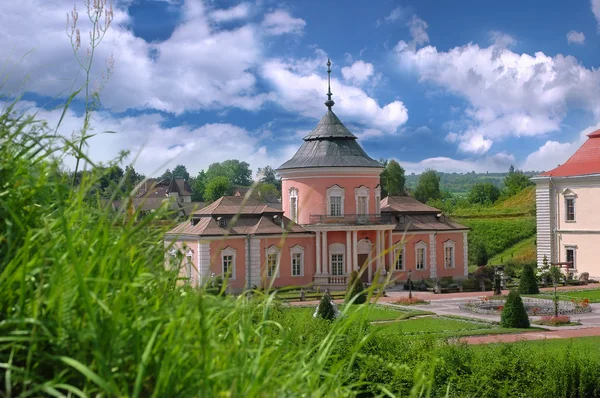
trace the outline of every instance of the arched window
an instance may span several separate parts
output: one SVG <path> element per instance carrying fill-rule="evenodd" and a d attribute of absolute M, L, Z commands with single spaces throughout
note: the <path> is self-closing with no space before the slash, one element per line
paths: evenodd
<path fill-rule="evenodd" d="M 367 215 L 369 212 L 369 189 L 363 185 L 358 188 L 355 188 L 356 213 L 358 215 Z"/>
<path fill-rule="evenodd" d="M 272 245 L 266 251 L 266 261 L 267 277 L 271 278 L 274 277 L 279 277 L 280 273 L 280 250 L 276 246 Z"/>
<path fill-rule="evenodd" d="M 291 260 L 290 265 L 291 263 L 291 277 L 297 277 L 304 276 L 304 246 L 296 245 L 290 249 Z"/>
<path fill-rule="evenodd" d="M 455 242 L 451 240 L 447 240 L 444 244 L 444 267 L 447 268 L 455 268 Z"/>
<path fill-rule="evenodd" d="M 236 250 L 230 247 L 226 247 L 228 248 L 221 250 L 222 269 L 222 273 L 223 277 L 227 277 L 230 279 L 235 280 L 236 276 Z"/>
<path fill-rule="evenodd" d="M 298 222 L 298 189 L 293 187 L 292 186 L 289 190 L 289 200 L 290 210 L 289 208 L 290 219 L 296 223 Z"/>
<path fill-rule="evenodd" d="M 421 241 L 415 244 L 415 266 L 416 270 L 425 270 L 427 266 L 427 245 L 425 242 Z"/>

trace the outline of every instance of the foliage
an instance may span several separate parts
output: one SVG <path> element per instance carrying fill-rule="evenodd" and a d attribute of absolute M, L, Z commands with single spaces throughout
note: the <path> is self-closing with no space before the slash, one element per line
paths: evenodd
<path fill-rule="evenodd" d="M 317 312 L 317 316 L 322 319 L 330 321 L 334 320 L 336 316 L 329 293 L 326 292 L 322 297 L 318 306 Z"/>
<path fill-rule="evenodd" d="M 210 180 L 206 185 L 203 196 L 204 200 L 208 202 L 212 202 L 223 196 L 227 195 L 231 195 L 233 187 L 231 182 L 228 177 L 224 176 L 217 176 Z"/>
<path fill-rule="evenodd" d="M 405 195 L 405 171 L 398 162 L 392 159 L 393 160 L 385 161 L 385 167 L 380 176 L 382 195 L 381 197 Z"/>
<path fill-rule="evenodd" d="M 206 174 L 202 169 L 196 177 L 190 178 L 190 183 L 192 190 L 192 201 L 196 202 L 200 202 L 204 200 L 204 193 L 207 181 Z"/>
<path fill-rule="evenodd" d="M 406 297 L 403 297 L 393 302 L 393 304 L 402 305 L 418 305 L 429 304 L 429 302 L 415 297 L 410 298 Z"/>
<path fill-rule="evenodd" d="M 521 191 L 525 188 L 534 185 L 534 184 L 529 178 L 526 174 L 519 170 L 515 170 L 514 166 L 511 165 L 508 173 L 504 179 L 504 184 L 506 188 L 506 197 L 512 196 Z"/>
<path fill-rule="evenodd" d="M 247 162 L 233 159 L 227 160 L 220 163 L 214 163 L 210 165 L 206 171 L 207 185 L 214 179 L 217 177 L 227 177 L 233 186 L 249 187 L 252 183 L 252 173 Z"/>
<path fill-rule="evenodd" d="M 281 192 L 281 188 L 282 184 L 281 179 L 277 172 L 269 166 L 265 166 L 264 168 L 258 168 L 257 172 L 257 176 L 261 177 L 260 179 L 261 183 L 270 184 L 274 186 L 278 192 Z M 276 195 L 279 197 L 280 194 Z"/>
<path fill-rule="evenodd" d="M 537 283 L 537 279 L 535 275 L 535 272 L 533 268 L 530 264 L 524 264 L 520 277 L 518 290 L 520 294 L 539 294 L 539 289 Z"/>
<path fill-rule="evenodd" d="M 485 245 L 480 242 L 475 242 L 471 245 L 472 247 L 472 256 L 471 263 L 478 266 L 483 266 L 487 265 L 488 261 L 488 254 Z"/>
<path fill-rule="evenodd" d="M 441 198 L 440 183 L 440 178 L 435 170 L 429 169 L 420 175 L 419 181 L 416 188 L 414 192 L 414 197 L 421 202 L 425 203 L 430 200 L 433 200 Z"/>
<path fill-rule="evenodd" d="M 557 316 L 544 316 L 539 320 L 534 323 L 542 325 L 555 326 L 572 325 L 570 317 L 566 315 L 561 315 Z"/>
<path fill-rule="evenodd" d="M 186 166 L 179 164 L 173 170 L 171 174 L 173 179 L 183 179 L 187 182 L 190 178 L 190 174 L 187 170 Z"/>
<path fill-rule="evenodd" d="M 500 189 L 492 183 L 488 182 L 483 182 L 481 183 L 476 183 L 471 189 L 469 193 L 468 198 L 469 202 L 473 204 L 490 205 L 496 202 L 500 196 Z"/>
<path fill-rule="evenodd" d="M 508 296 L 501 314 L 501 326 L 505 328 L 528 328 L 530 325 L 529 319 L 521 298 L 519 294 L 516 290 L 512 290 Z"/>
<path fill-rule="evenodd" d="M 258 200 L 270 202 L 276 200 L 280 197 L 280 192 L 274 184 L 261 182 L 254 186 L 253 191 L 252 189 L 251 197 Z"/>
<path fill-rule="evenodd" d="M 472 229 L 469 232 L 469 254 L 470 262 L 474 264 L 473 252 L 479 243 L 485 246 L 488 256 L 493 256 L 505 250 L 515 244 L 534 235 L 536 231 L 535 217 L 504 217 L 502 218 L 474 219 L 454 219 L 460 223 Z"/>
<path fill-rule="evenodd" d="M 351 273 L 348 284 L 348 288 L 349 294 L 347 295 L 346 302 L 354 299 L 353 304 L 364 304 L 367 298 L 367 294 L 365 291 L 364 285 L 358 274 L 359 273 L 355 270 Z"/>

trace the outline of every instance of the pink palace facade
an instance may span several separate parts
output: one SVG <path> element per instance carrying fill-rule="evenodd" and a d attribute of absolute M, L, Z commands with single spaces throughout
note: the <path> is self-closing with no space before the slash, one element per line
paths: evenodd
<path fill-rule="evenodd" d="M 381 197 L 380 175 L 384 166 L 368 156 L 358 143 L 357 138 L 345 127 L 332 110 L 334 104 L 328 91 L 327 111 L 313 131 L 304 138 L 304 142 L 295 155 L 277 169 L 282 179 L 282 210 L 239 196 L 223 197 L 191 215 L 191 219 L 178 225 L 165 236 L 168 263 L 172 264 L 176 258 L 182 259 L 181 275 L 197 287 L 213 274 L 227 276 L 230 288 L 235 291 L 271 285 L 275 287 L 291 286 L 345 288 L 350 273 L 354 270 L 361 272 L 364 282 L 373 283 L 377 274 L 382 279 L 390 276 L 393 281 L 407 280 L 409 269 L 413 280 L 434 279 L 449 276 L 460 279 L 468 277 L 468 228 L 454 222 L 435 209 L 407 196 Z"/>

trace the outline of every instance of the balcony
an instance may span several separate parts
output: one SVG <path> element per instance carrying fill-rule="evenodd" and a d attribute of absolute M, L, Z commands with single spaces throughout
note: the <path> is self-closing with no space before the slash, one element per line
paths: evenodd
<path fill-rule="evenodd" d="M 391 214 L 346 214 L 342 216 L 333 216 L 318 214 L 311 214 L 309 217 L 309 224 L 314 225 L 377 225 L 392 224 L 392 218 Z"/>

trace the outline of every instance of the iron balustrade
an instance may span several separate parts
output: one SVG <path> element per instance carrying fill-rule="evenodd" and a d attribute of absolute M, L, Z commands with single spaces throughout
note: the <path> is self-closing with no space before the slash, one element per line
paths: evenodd
<path fill-rule="evenodd" d="M 338 225 L 369 225 L 392 224 L 392 214 L 347 214 L 340 216 L 332 216 L 324 214 L 310 214 L 309 219 L 309 224 Z"/>

